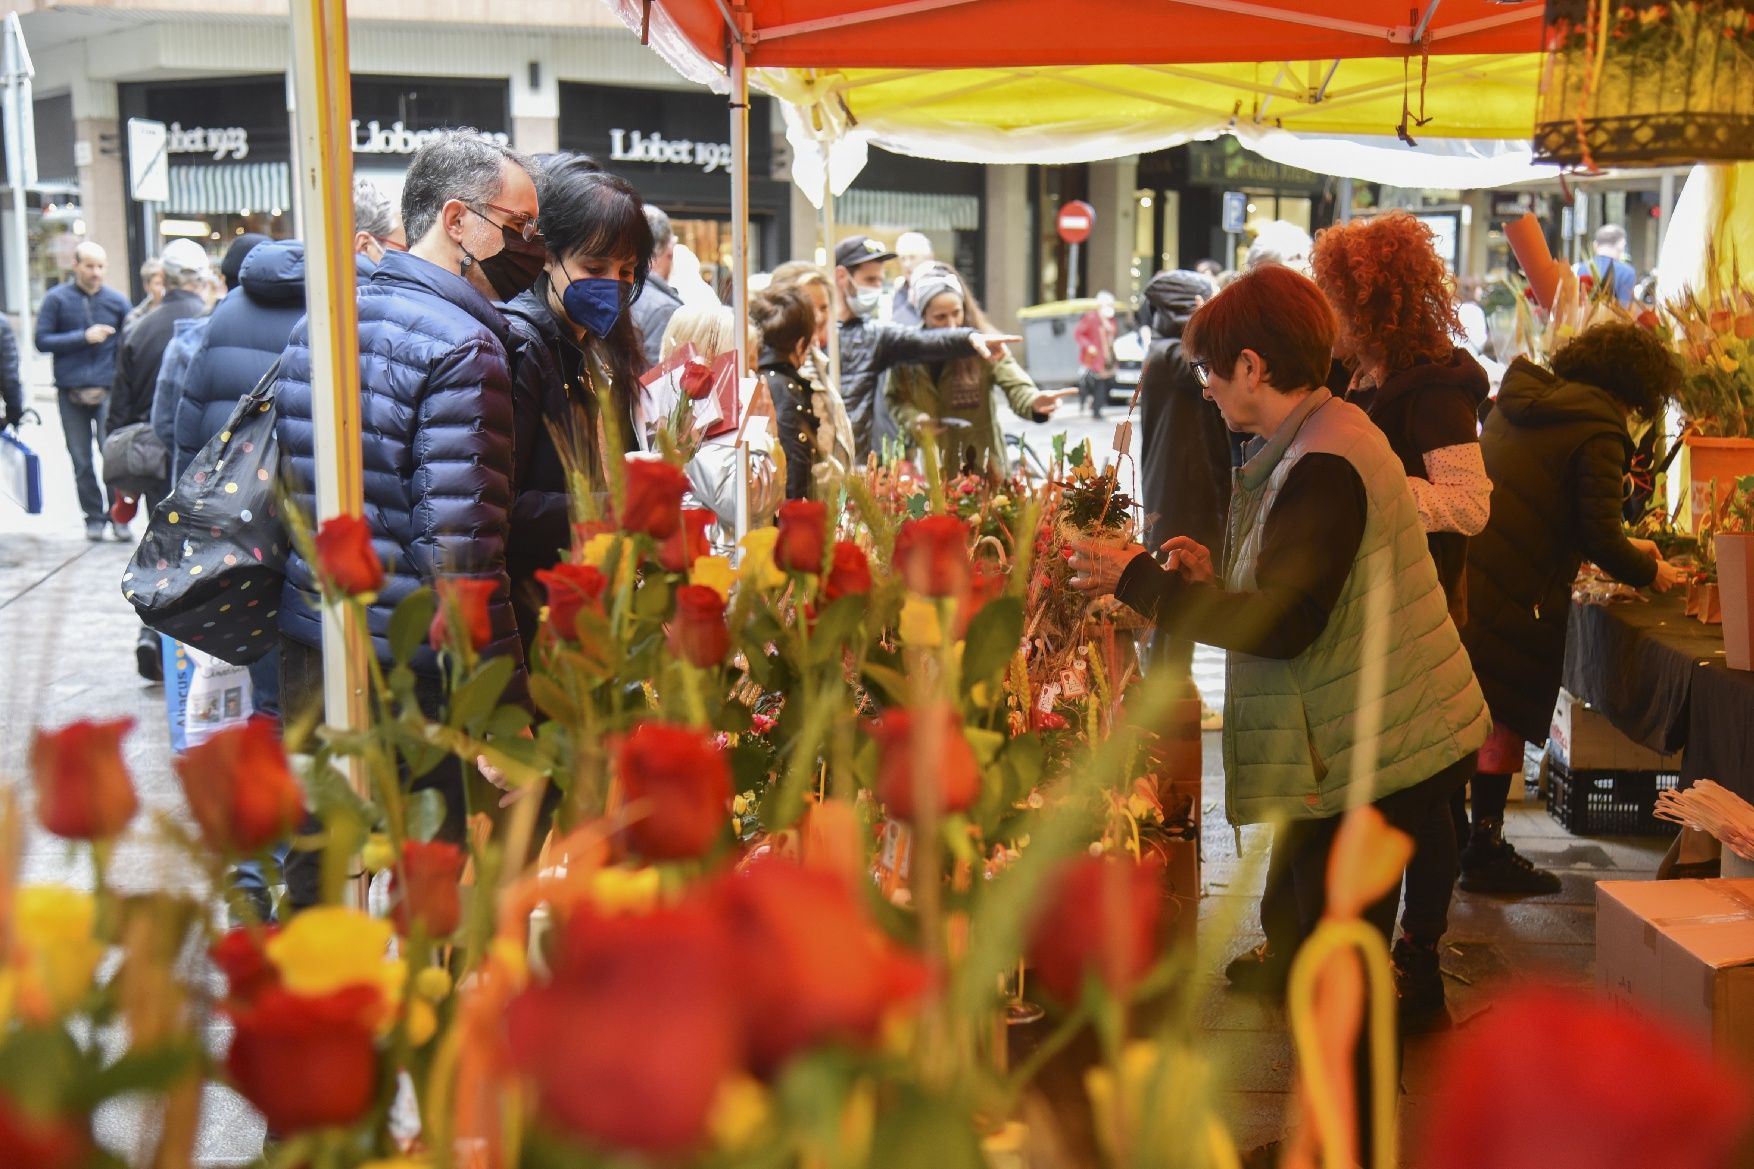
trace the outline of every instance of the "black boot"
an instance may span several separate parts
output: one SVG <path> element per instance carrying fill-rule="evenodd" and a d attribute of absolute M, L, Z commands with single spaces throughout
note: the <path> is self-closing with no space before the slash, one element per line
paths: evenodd
<path fill-rule="evenodd" d="M 136 648 L 137 668 L 140 677 L 150 682 L 163 682 L 163 662 L 160 635 L 150 628 L 142 627 L 138 635 Z"/>
<path fill-rule="evenodd" d="M 1460 889 L 1471 892 L 1505 895 L 1544 895 L 1560 892 L 1562 881 L 1554 874 L 1539 868 L 1522 855 L 1503 837 L 1501 823 L 1481 823 L 1475 825 L 1467 846 L 1460 856 Z"/>
<path fill-rule="evenodd" d="M 1403 936 L 1395 942 L 1392 951 L 1400 1026 L 1403 1033 L 1416 1033 L 1449 1028 L 1451 1021 L 1446 1004 L 1437 946 L 1426 946 Z"/>
<path fill-rule="evenodd" d="M 1283 997 L 1288 983 L 1291 961 L 1289 953 L 1282 955 L 1271 948 L 1269 944 L 1263 944 L 1232 959 L 1225 967 L 1225 976 L 1234 988 L 1240 991 Z"/>

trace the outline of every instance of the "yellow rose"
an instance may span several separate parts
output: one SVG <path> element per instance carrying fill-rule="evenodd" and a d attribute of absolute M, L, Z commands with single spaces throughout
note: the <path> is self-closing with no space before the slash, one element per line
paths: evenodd
<path fill-rule="evenodd" d="M 759 589 L 775 589 L 783 587 L 787 582 L 787 575 L 775 565 L 773 553 L 778 537 L 778 529 L 774 527 L 765 527 L 750 531 L 738 542 L 745 555 L 739 570 L 741 579 L 746 580 Z"/>
<path fill-rule="evenodd" d="M 266 943 L 267 955 L 279 971 L 284 988 L 294 993 L 313 996 L 331 993 L 346 986 L 362 984 L 385 986 L 387 966 L 392 967 L 394 993 L 399 995 L 406 973 L 401 963 L 386 962 L 386 954 L 393 932 L 390 922 L 371 918 L 358 910 L 337 906 L 322 906 L 303 911 L 292 918 L 290 923 Z"/>
<path fill-rule="evenodd" d="M 702 556 L 696 558 L 690 570 L 690 583 L 712 588 L 728 601 L 732 587 L 737 579 L 737 571 L 727 558 L 719 556 Z"/>
<path fill-rule="evenodd" d="M 904 601 L 899 620 L 899 634 L 904 645 L 920 648 L 934 648 L 942 643 L 942 630 L 937 608 L 933 602 L 911 595 Z"/>
<path fill-rule="evenodd" d="M 609 556 L 620 536 L 616 533 L 600 533 L 588 539 L 582 551 L 583 563 L 604 569 Z"/>
<path fill-rule="evenodd" d="M 13 909 L 16 979 L 10 994 L 19 1010 L 32 1015 L 58 1016 L 66 1012 L 83 998 L 91 984 L 94 971 L 106 947 L 92 935 L 97 912 L 91 894 L 58 885 L 24 886 L 17 891 Z"/>
<path fill-rule="evenodd" d="M 598 870 L 591 878 L 591 897 L 597 909 L 606 914 L 649 911 L 656 905 L 660 889 L 659 871 L 654 868 L 629 869 L 613 867 Z"/>

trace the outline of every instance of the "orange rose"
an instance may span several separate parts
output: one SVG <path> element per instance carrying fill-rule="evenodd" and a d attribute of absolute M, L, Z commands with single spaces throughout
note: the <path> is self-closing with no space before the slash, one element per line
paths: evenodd
<path fill-rule="evenodd" d="M 369 523 L 360 516 L 340 515 L 324 520 L 314 539 L 319 577 L 336 591 L 349 595 L 375 593 L 382 587 L 385 578 L 384 567 L 374 547 Z"/>
<path fill-rule="evenodd" d="M 451 618 L 450 614 L 454 612 L 472 647 L 479 652 L 493 641 L 492 621 L 488 605 L 498 586 L 495 580 L 460 577 L 442 577 L 436 583 L 438 604 L 429 632 L 429 643 L 436 652 L 448 643 Z"/>
<path fill-rule="evenodd" d="M 417 922 L 428 939 L 448 939 L 461 923 L 460 886 L 467 857 L 458 845 L 447 842 L 423 842 L 408 840 L 403 843 L 400 863 L 391 871 L 390 890 L 393 918 L 399 931 L 406 936 Z"/>
<path fill-rule="evenodd" d="M 681 522 L 681 500 L 689 485 L 687 477 L 682 470 L 668 463 L 652 459 L 631 459 L 625 465 L 625 500 L 619 516 L 621 530 L 631 533 L 641 533 L 662 541 L 676 532 Z"/>
<path fill-rule="evenodd" d="M 283 837 L 297 824 L 303 812 L 302 792 L 291 771 L 274 725 L 253 717 L 242 725 L 223 729 L 172 763 L 202 837 L 213 850 L 232 856 L 257 853 Z"/>
<path fill-rule="evenodd" d="M 980 794 L 981 774 L 972 749 L 963 734 L 961 719 L 949 704 L 941 703 L 915 711 L 900 707 L 886 711 L 874 722 L 867 725 L 879 748 L 879 768 L 875 792 L 890 814 L 902 820 L 914 821 L 919 810 L 916 800 L 916 763 L 924 763 L 927 769 L 920 774 L 929 797 L 936 797 L 939 813 L 962 811 L 972 806 Z"/>
<path fill-rule="evenodd" d="M 642 724 L 624 739 L 618 753 L 618 773 L 628 802 L 635 812 L 624 837 L 632 851 L 650 860 L 696 859 L 709 851 L 725 830 L 733 791 L 729 768 L 722 752 L 705 734 L 692 728 L 651 722 Z"/>
<path fill-rule="evenodd" d="M 51 833 L 69 839 L 98 840 L 116 837 L 138 811 L 138 799 L 120 749 L 121 740 L 135 723 L 131 717 L 106 722 L 76 721 L 57 731 L 36 731 L 31 754 L 39 822 Z"/>

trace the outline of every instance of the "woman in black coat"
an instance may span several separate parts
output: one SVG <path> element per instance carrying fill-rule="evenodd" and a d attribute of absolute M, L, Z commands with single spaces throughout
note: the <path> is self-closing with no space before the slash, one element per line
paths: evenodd
<path fill-rule="evenodd" d="M 1628 419 L 1654 417 L 1678 384 L 1679 370 L 1658 336 L 1630 324 L 1596 325 L 1553 356 L 1551 373 L 1521 358 L 1510 365 L 1480 441 L 1493 488 L 1488 526 L 1470 545 L 1467 566 L 1468 620 L 1462 632 L 1495 722 L 1472 785 L 1474 827 L 1462 855 L 1461 888 L 1481 892 L 1556 891 L 1558 879 L 1535 868 L 1501 837 L 1511 773 L 1521 767 L 1523 741 L 1545 741 L 1561 681 L 1571 587 L 1581 562 L 1587 559 L 1622 583 L 1663 592 L 1684 580 L 1684 571 L 1662 560 L 1652 542 L 1627 539 L 1621 526 L 1622 486 L 1632 448 Z"/>

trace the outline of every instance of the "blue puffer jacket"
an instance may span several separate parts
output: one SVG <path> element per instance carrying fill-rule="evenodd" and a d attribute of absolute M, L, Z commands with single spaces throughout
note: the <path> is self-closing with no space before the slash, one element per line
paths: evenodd
<path fill-rule="evenodd" d="M 124 295 L 106 286 L 89 296 L 71 279 L 49 289 L 38 311 L 35 329 L 35 348 L 53 355 L 53 378 L 58 389 L 111 387 L 120 346 L 120 328 L 131 307 Z M 94 347 L 85 340 L 85 330 L 95 324 L 108 324 L 118 331 Z"/>
<path fill-rule="evenodd" d="M 506 555 L 513 461 L 513 403 L 506 355 L 507 325 L 500 312 L 462 277 L 409 254 L 390 252 L 358 295 L 365 514 L 387 572 L 386 584 L 368 610 L 368 626 L 380 660 L 389 661 L 388 623 L 397 602 L 440 575 L 493 580 L 497 585 L 489 606 L 494 636 L 484 653 L 521 655 L 510 599 Z M 294 501 L 308 516 L 315 513 L 311 365 L 306 322 L 293 330 L 277 380 L 277 434 Z M 322 633 L 312 569 L 296 552 L 290 557 L 279 621 L 284 635 L 309 647 L 319 647 Z M 418 673 L 436 677 L 441 673 L 435 655 L 423 645 L 412 663 Z M 522 694 L 521 669 L 507 697 Z"/>

